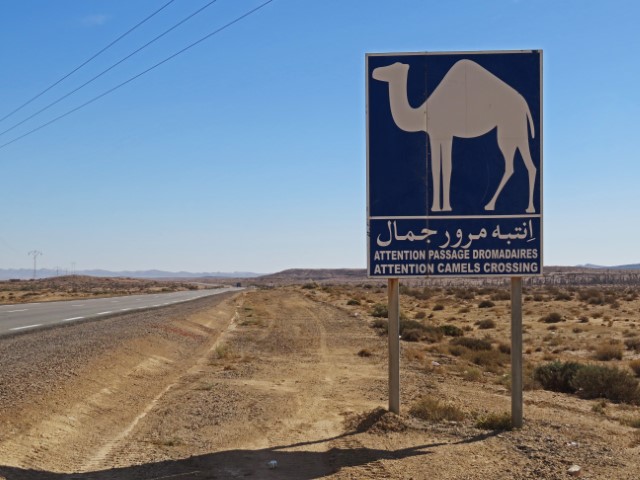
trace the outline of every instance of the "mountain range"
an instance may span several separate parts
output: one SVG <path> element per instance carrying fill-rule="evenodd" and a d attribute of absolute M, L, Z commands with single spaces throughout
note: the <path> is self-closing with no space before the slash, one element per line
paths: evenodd
<path fill-rule="evenodd" d="M 173 272 L 158 270 L 128 271 L 112 271 L 96 269 L 77 271 L 74 274 L 101 277 L 118 277 L 141 278 L 204 278 L 208 277 L 215 278 L 253 278 L 263 274 L 248 272 L 203 272 L 197 273 L 181 271 L 179 272 Z M 0 280 L 14 279 L 26 279 L 33 278 L 33 269 L 0 269 Z M 37 278 L 53 277 L 59 275 L 69 274 L 62 270 L 48 269 L 44 268 L 42 269 L 37 269 Z"/>

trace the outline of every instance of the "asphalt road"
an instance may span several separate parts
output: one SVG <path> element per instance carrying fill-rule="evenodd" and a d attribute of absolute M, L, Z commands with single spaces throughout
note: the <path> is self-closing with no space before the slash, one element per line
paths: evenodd
<path fill-rule="evenodd" d="M 33 303 L 10 305 L 0 305 L 0 336 L 56 324 L 60 324 L 122 313 L 139 309 L 158 308 L 176 303 L 189 301 L 208 296 L 230 291 L 241 290 L 238 288 L 222 288 L 216 289 L 126 296 L 94 299 Z"/>

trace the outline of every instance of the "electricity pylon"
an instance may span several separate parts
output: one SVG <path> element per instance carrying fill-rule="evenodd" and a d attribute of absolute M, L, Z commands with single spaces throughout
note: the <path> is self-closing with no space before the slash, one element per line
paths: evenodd
<path fill-rule="evenodd" d="M 33 272 L 33 278 L 36 279 L 36 260 L 39 255 L 43 255 L 43 253 L 39 251 L 35 250 L 31 250 L 33 251 L 28 252 L 28 255 L 33 256 L 34 267 Z"/>

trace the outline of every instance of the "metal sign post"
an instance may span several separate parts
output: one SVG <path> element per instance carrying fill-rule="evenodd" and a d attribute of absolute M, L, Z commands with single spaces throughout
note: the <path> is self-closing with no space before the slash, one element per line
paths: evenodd
<path fill-rule="evenodd" d="M 399 371 L 400 355 L 399 322 L 400 313 L 399 296 L 399 279 L 388 279 L 388 331 L 389 353 L 389 411 L 399 415 L 400 411 L 400 375 Z"/>
<path fill-rule="evenodd" d="M 511 372 L 511 388 L 512 426 L 515 428 L 521 428 L 523 424 L 523 396 L 522 355 L 523 346 L 522 335 L 522 279 L 519 277 L 512 277 L 511 280 Z"/>

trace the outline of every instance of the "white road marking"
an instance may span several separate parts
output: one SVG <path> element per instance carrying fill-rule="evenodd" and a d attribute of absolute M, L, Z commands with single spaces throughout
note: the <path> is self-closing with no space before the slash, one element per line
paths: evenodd
<path fill-rule="evenodd" d="M 113 312 L 111 311 L 106 311 L 104 312 L 100 312 L 96 314 L 98 315 L 103 315 L 108 314 Z"/>
<path fill-rule="evenodd" d="M 32 328 L 38 327 L 42 325 L 43 324 L 35 324 L 33 325 L 11 328 L 10 331 L 15 331 Z"/>
<path fill-rule="evenodd" d="M 19 309 L 17 310 L 13 310 L 7 311 L 4 313 L 10 313 L 19 312 L 28 311 L 28 309 Z"/>
<path fill-rule="evenodd" d="M 64 322 L 66 322 L 76 320 L 83 319 L 86 317 L 80 316 L 78 317 L 74 317 L 62 320 Z"/>
<path fill-rule="evenodd" d="M 121 311 L 128 311 L 132 309 L 130 308 L 125 308 L 121 309 Z"/>

